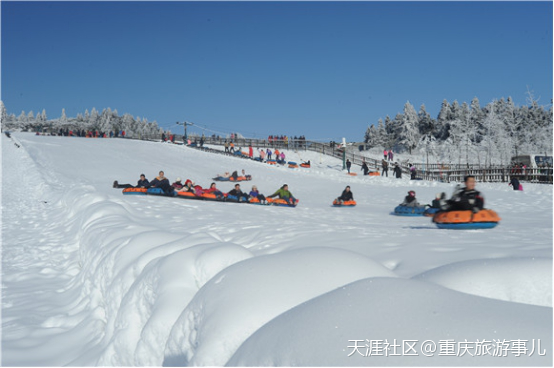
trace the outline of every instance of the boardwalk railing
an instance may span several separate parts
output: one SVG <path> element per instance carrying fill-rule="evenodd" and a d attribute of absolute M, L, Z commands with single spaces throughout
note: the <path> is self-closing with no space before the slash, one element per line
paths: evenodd
<path fill-rule="evenodd" d="M 477 181 L 484 182 L 509 182 L 512 176 L 516 176 L 520 181 L 553 184 L 553 167 L 520 169 L 509 168 L 501 165 L 486 166 L 477 164 L 433 164 L 411 163 L 417 170 L 416 178 L 425 180 L 447 182 L 462 182 L 465 175 L 474 175 Z M 235 146 L 235 150 L 247 151 L 247 147 L 251 146 L 257 150 L 271 148 L 272 150 L 276 148 L 297 151 L 311 151 L 342 159 L 344 154 L 346 159 L 350 160 L 353 165 L 361 165 L 365 161 L 371 171 L 381 171 L 381 160 L 366 157 L 358 153 L 355 147 L 347 145 L 345 154 L 343 148 L 339 148 L 336 142 L 325 143 L 301 139 L 277 140 L 270 141 L 266 139 L 246 138 L 236 138 L 232 140 Z M 206 144 L 223 146 L 226 142 L 230 142 L 230 138 L 225 138 L 208 136 L 203 138 L 203 143 Z M 162 136 L 138 136 L 126 138 L 154 141 L 160 141 Z M 403 173 L 408 176 L 410 172 L 408 162 L 398 162 Z M 199 145 L 202 137 L 195 135 L 189 135 L 187 139 Z M 183 135 L 174 135 L 174 142 L 184 143 Z M 389 169 L 392 168 L 389 162 Z"/>

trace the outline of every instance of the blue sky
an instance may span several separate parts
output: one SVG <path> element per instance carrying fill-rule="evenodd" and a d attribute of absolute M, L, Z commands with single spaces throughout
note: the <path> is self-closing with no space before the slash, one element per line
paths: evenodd
<path fill-rule="evenodd" d="M 443 100 L 462 103 L 477 97 L 483 106 L 495 99 L 511 96 L 517 106 L 526 104 L 526 92 L 529 87 L 542 105 L 551 105 L 553 73 L 552 2 L 11 2 L 1 1 L 2 99 L 9 113 L 46 111 L 48 118 L 60 117 L 62 107 L 70 117 L 86 110 L 109 108 L 158 122 L 160 126 L 181 132 L 175 121 L 190 121 L 221 133 L 239 132 L 246 136 L 265 137 L 270 134 L 305 135 L 308 139 L 361 140 L 368 125 L 401 112 L 408 100 L 418 110 L 423 103 L 432 117 L 436 117 Z"/>

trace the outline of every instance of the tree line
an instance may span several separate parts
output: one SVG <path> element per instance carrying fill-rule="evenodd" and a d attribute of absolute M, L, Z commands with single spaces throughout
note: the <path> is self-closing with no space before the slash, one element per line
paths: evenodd
<path fill-rule="evenodd" d="M 500 164 L 509 164 L 511 157 L 523 154 L 539 154 L 552 155 L 553 143 L 552 129 L 553 125 L 552 103 L 548 109 L 539 104 L 529 91 L 528 105 L 516 107 L 511 98 L 494 100 L 482 108 L 477 97 L 473 98 L 470 104 L 454 102 L 450 103 L 444 100 L 437 118 L 432 118 L 426 110 L 425 105 L 421 105 L 418 113 L 408 101 L 404 106 L 403 113 L 398 113 L 392 120 L 388 115 L 383 122 L 380 118 L 378 123 L 367 128 L 364 139 L 367 148 L 392 149 L 397 152 L 425 156 L 433 162 Z"/>
<path fill-rule="evenodd" d="M 99 112 L 94 107 L 89 113 L 88 108 L 83 114 L 79 113 L 76 117 L 67 117 L 64 108 L 60 117 L 55 119 L 48 119 L 45 110 L 35 115 L 32 111 L 28 112 L 22 111 L 20 115 L 16 117 L 15 114 L 8 114 L 5 105 L 0 100 L 0 111 L 3 131 L 10 130 L 38 132 L 49 134 L 57 134 L 62 129 L 93 131 L 103 132 L 104 133 L 125 131 L 125 136 L 132 138 L 159 138 L 165 131 L 159 127 L 156 121 L 150 122 L 147 119 L 133 116 L 127 113 L 120 117 L 117 111 L 110 108 L 106 108 Z"/>

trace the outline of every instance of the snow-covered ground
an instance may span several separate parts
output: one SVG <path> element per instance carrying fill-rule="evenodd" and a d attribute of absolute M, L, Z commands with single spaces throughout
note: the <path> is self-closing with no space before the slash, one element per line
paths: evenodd
<path fill-rule="evenodd" d="M 178 365 L 379 366 L 552 366 L 552 185 L 524 184 L 524 192 L 514 191 L 506 184 L 477 184 L 485 197 L 486 207 L 496 210 L 502 219 L 495 229 L 458 231 L 437 229 L 428 217 L 395 217 L 390 213 L 411 188 L 421 203 L 430 203 L 437 191 L 451 193 L 455 184 L 372 177 L 346 175 L 339 160 L 313 153 L 286 151 L 288 161 L 312 160 L 312 169 L 290 169 L 199 151 L 179 145 L 118 139 L 94 139 L 38 136 L 15 132 L 13 141 L 2 134 L 2 364 L 12 366 L 91 365 L 114 366 Z M 150 196 L 125 196 L 111 186 L 114 180 L 134 184 L 142 172 L 151 180 L 161 169 L 172 182 L 178 176 L 208 187 L 216 174 L 242 169 L 254 178 L 240 185 L 247 190 L 255 183 L 263 194 L 271 194 L 285 182 L 301 203 L 295 208 L 212 202 Z M 330 203 L 346 186 L 350 185 L 358 205 L 353 208 L 333 208 Z M 230 191 L 232 183 L 217 183 L 220 190 Z"/>

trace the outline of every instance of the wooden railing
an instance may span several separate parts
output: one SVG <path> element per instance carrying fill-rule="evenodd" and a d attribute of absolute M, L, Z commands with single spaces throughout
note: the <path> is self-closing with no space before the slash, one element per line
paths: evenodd
<path fill-rule="evenodd" d="M 463 178 L 467 175 L 474 175 L 477 181 L 484 182 L 509 182 L 512 176 L 517 177 L 520 181 L 553 184 L 553 167 L 541 168 L 516 169 L 498 165 L 487 166 L 476 164 L 433 164 L 411 163 L 417 170 L 416 178 L 425 180 L 447 182 L 463 182 Z M 236 150 L 247 151 L 247 146 L 252 145 L 256 150 L 269 148 L 273 149 L 277 148 L 281 149 L 299 151 L 303 150 L 315 152 L 341 159 L 343 158 L 343 148 L 339 148 L 336 142 L 325 143 L 307 140 L 292 139 L 286 140 L 275 140 L 270 143 L 267 139 L 245 138 L 235 138 L 233 142 Z M 352 146 L 346 146 L 345 158 L 350 160 L 353 165 L 361 165 L 365 161 L 371 171 L 381 171 L 381 160 L 363 156 Z M 210 137 L 203 138 L 204 144 L 224 146 L 225 142 L 229 142 L 230 138 Z M 154 141 L 160 141 L 162 136 L 139 136 L 126 138 Z M 409 175 L 409 164 L 405 162 L 398 162 L 404 175 Z M 201 140 L 201 136 L 191 135 L 187 139 L 198 144 Z M 183 143 L 183 135 L 174 135 L 174 143 Z M 390 163 L 388 169 L 392 169 Z"/>

